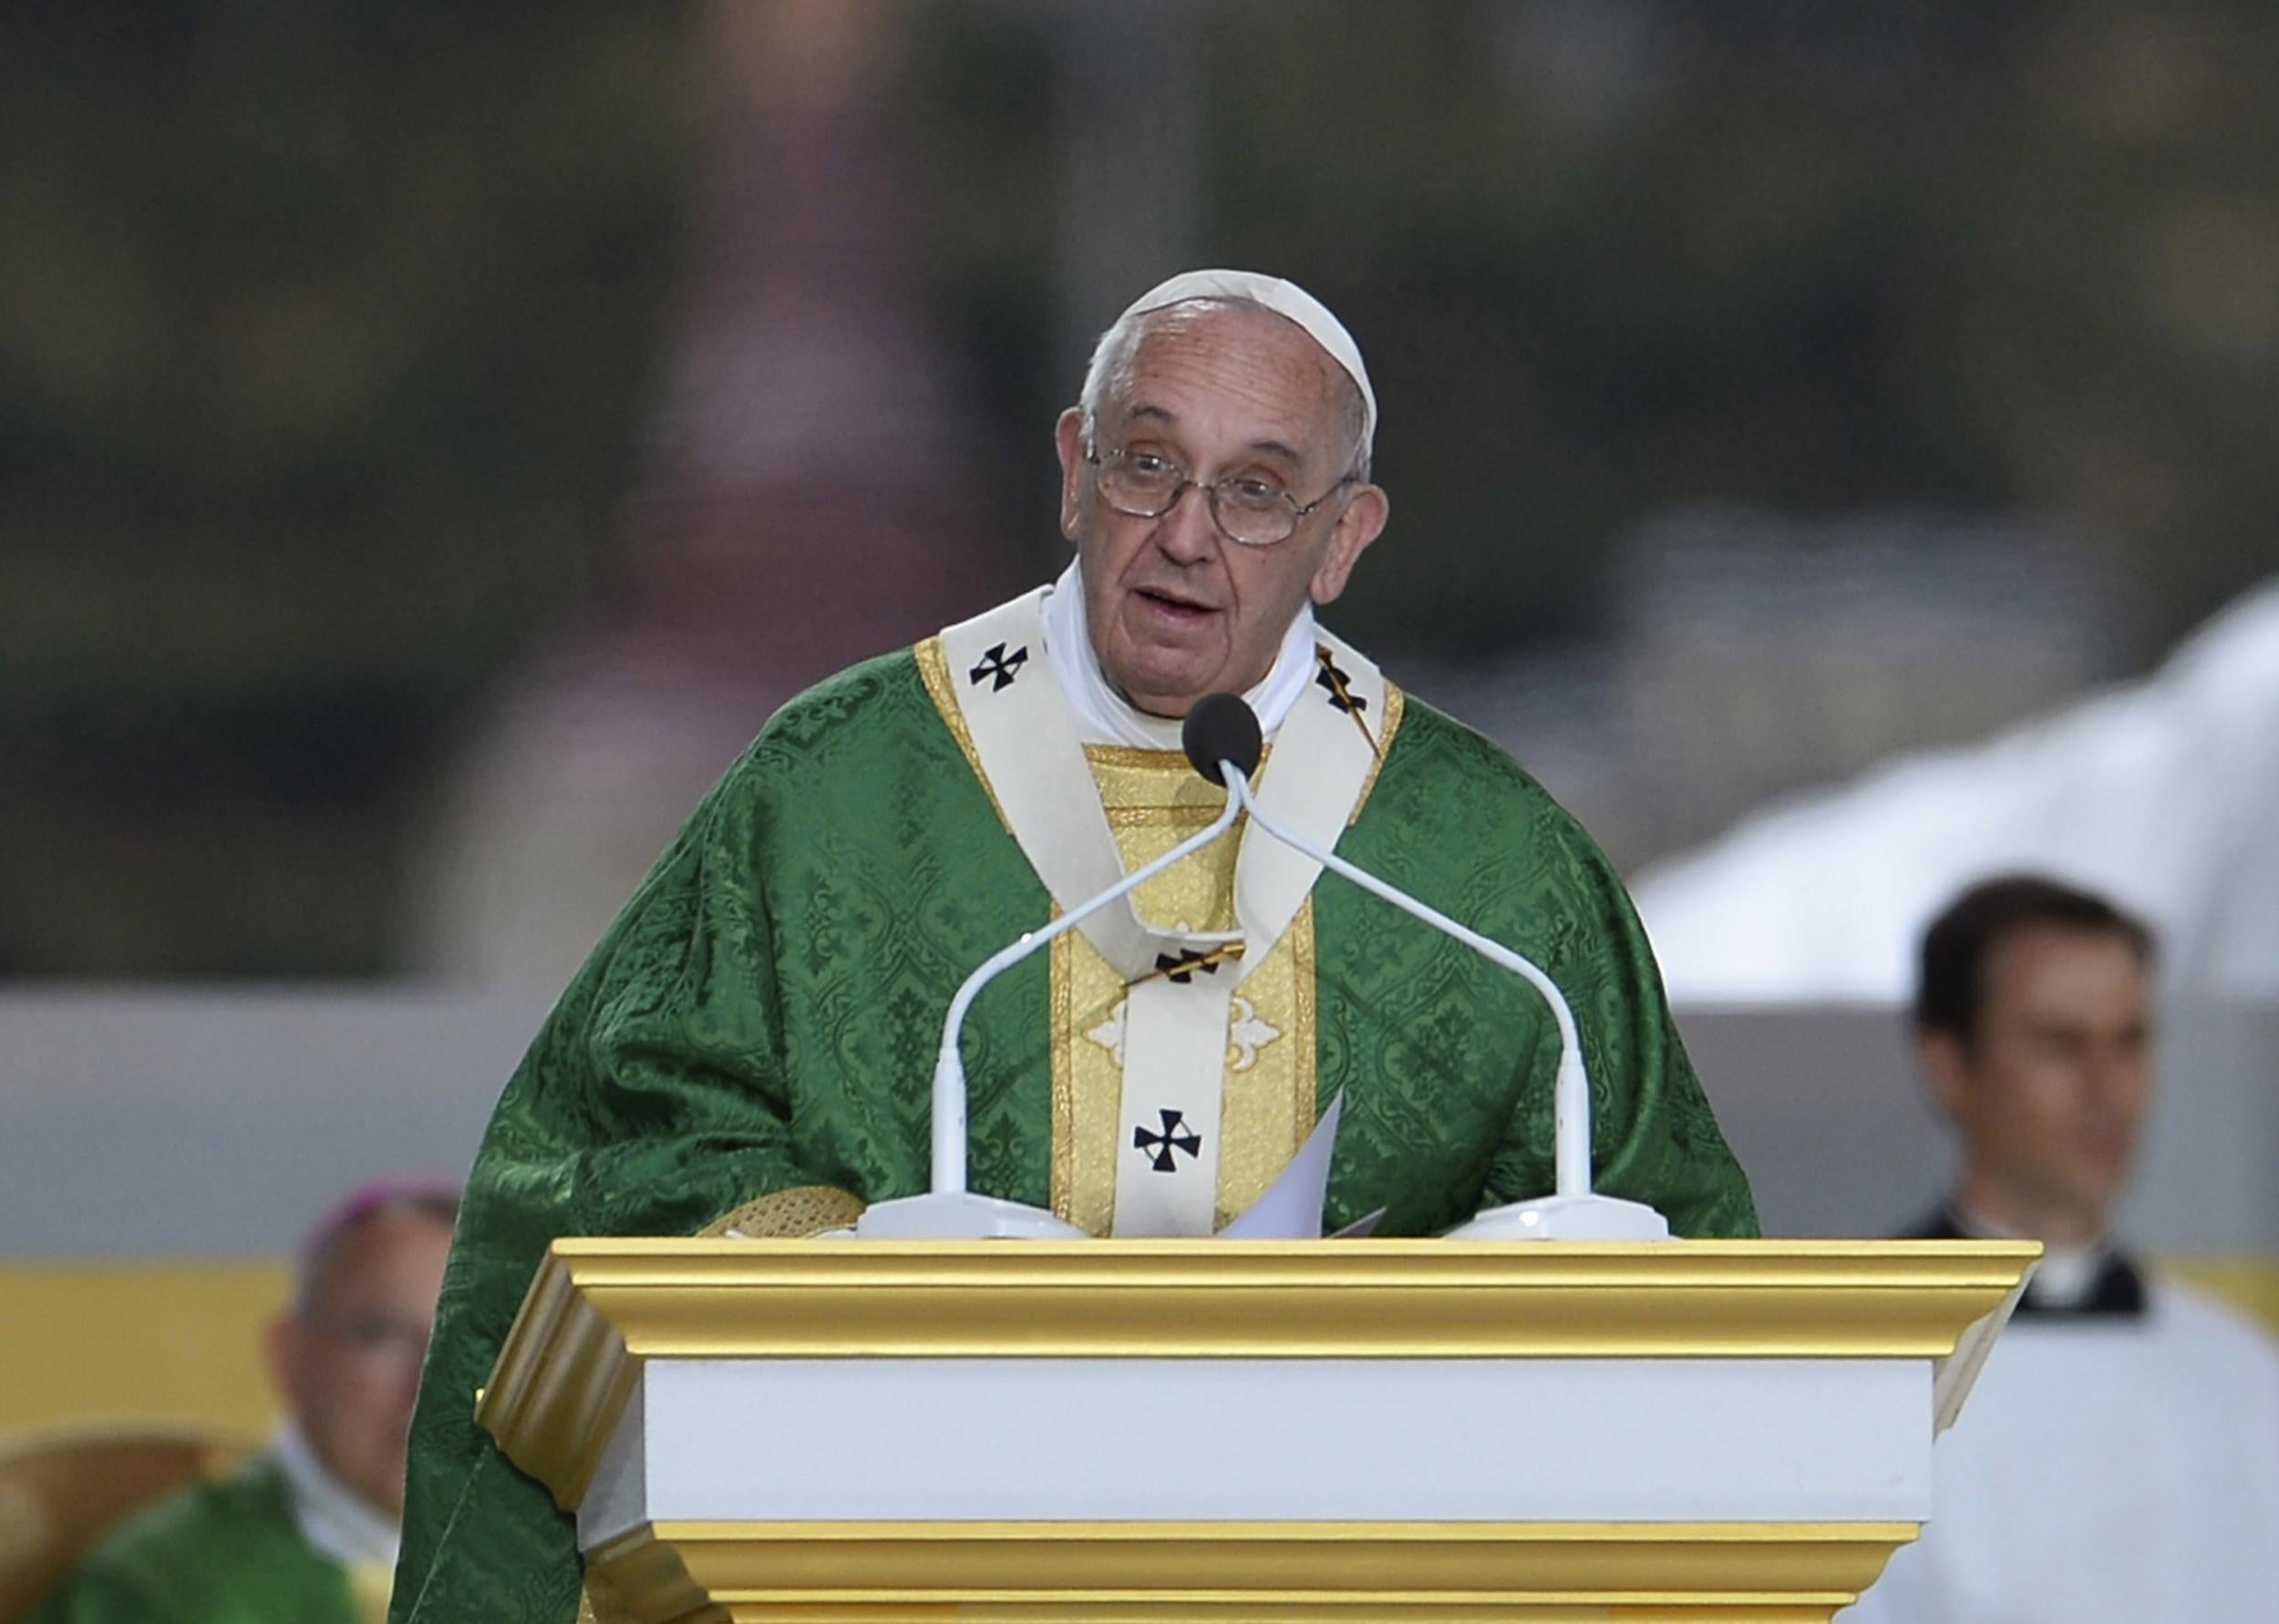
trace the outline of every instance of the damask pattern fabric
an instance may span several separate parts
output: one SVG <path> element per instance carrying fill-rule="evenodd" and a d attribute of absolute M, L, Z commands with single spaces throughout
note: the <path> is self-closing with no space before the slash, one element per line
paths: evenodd
<path fill-rule="evenodd" d="M 411 1491 L 393 1617 L 401 1624 L 481 1619 L 571 1624 L 581 1586 L 571 1521 L 474 1426 L 470 1407 L 547 1242 L 562 1234 L 691 1234 L 770 1192 L 821 1185 L 871 1201 L 923 1192 L 929 1174 L 929 1084 L 949 995 L 973 965 L 1048 915 L 1047 899 L 904 653 L 856 667 L 791 703 L 716 786 L 565 992 L 500 1101 L 469 1183 L 414 1428 Z M 1573 999 L 1592 1070 L 1599 1187 L 1660 1207 L 1681 1235 L 1753 1235 L 1751 1199 L 1673 1031 L 1649 951 L 1618 879 L 1573 822 L 1497 746 L 1413 700 L 1362 815 L 1339 850 L 1544 964 Z M 1430 1235 L 1488 1206 L 1550 1190 L 1555 1026 L 1533 992 L 1334 878 L 1315 888 L 1317 1096 L 1346 1095 L 1327 1213 L 1334 1226 L 1386 1207 L 1385 1235 Z M 972 1187 L 1030 1205 L 1047 1206 L 1052 1136 L 1047 965 L 1040 954 L 993 983 L 966 1026 Z"/>
<path fill-rule="evenodd" d="M 136 1514 L 98 1544 L 69 1579 L 35 1609 L 26 1624 L 357 1624 L 345 1570 L 308 1546 L 294 1522 L 282 1475 L 273 1460 L 259 1455 L 226 1480 L 187 1486 Z"/>

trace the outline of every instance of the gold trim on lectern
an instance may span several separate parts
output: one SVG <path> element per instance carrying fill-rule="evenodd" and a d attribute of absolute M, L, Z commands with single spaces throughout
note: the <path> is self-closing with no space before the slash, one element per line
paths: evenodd
<path fill-rule="evenodd" d="M 1941 1424 L 2041 1249 L 2035 1242 L 1697 1241 L 1612 1243 L 1103 1241 L 1016 1242 L 748 1241 L 580 1239 L 554 1242 L 507 1340 L 477 1413 L 513 1460 L 572 1508 L 581 1499 L 645 1358 L 1016 1357 L 1048 1358 L 1929 1358 L 1944 1364 L 1934 1407 Z"/>
<path fill-rule="evenodd" d="M 640 1618 L 752 1620 L 1051 1619 L 1484 1619 L 1621 1618 L 1824 1620 L 1876 1579 L 1892 1549 L 1915 1536 L 1910 1523 L 1513 1524 L 1264 1523 L 665 1523 L 634 1532 L 592 1553 L 588 1563 Z"/>

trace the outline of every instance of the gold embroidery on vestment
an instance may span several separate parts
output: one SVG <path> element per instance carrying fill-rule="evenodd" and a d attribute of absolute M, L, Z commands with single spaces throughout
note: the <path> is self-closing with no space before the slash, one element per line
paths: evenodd
<path fill-rule="evenodd" d="M 1072 930 L 1054 939 L 1048 945 L 1052 1131 L 1049 1164 L 1048 1206 L 1057 1217 L 1069 1222 L 1074 1179 L 1074 1141 L 1070 1126 L 1075 1115 L 1073 1042 L 1078 1035 L 1073 1023 L 1073 944 L 1080 930 Z M 1057 902 L 1051 910 L 1056 920 L 1063 912 Z"/>
<path fill-rule="evenodd" d="M 941 717 L 988 797 L 1000 821 L 1008 830 L 1012 827 L 982 764 L 957 697 L 939 633 L 916 643 L 912 650 L 923 685 Z"/>
<path fill-rule="evenodd" d="M 1383 744 L 1371 729 L 1363 713 L 1361 703 L 1355 700 L 1349 687 L 1350 677 L 1336 665 L 1334 653 L 1326 644 L 1316 644 L 1315 655 L 1320 670 L 1318 680 L 1326 685 L 1335 704 L 1348 715 L 1371 750 L 1375 763 L 1381 765 L 1383 758 Z"/>
<path fill-rule="evenodd" d="M 1218 816 L 1220 809 L 1180 807 L 1119 807 L 1103 810 L 1111 828 L 1168 827 L 1180 830 L 1181 838 L 1205 827 Z M 1239 817 L 1230 831 L 1237 835 L 1247 821 L 1247 817 Z"/>
<path fill-rule="evenodd" d="M 804 1239 L 854 1226 L 867 1207 L 856 1195 L 836 1186 L 810 1185 L 788 1187 L 739 1205 L 699 1231 L 701 1236 L 759 1239 Z"/>
<path fill-rule="evenodd" d="M 1385 684 L 1383 702 L 1385 713 L 1377 739 L 1377 753 L 1348 817 L 1346 827 L 1353 827 L 1358 820 L 1391 750 L 1404 714 L 1405 703 L 1402 692 L 1388 680 Z"/>
<path fill-rule="evenodd" d="M 1310 902 L 1237 992 L 1222 1104 L 1217 1222 L 1248 1208 L 1283 1169 L 1313 1124 L 1315 1062 L 1311 1009 L 1312 915 Z M 1094 1234 L 1106 1234 L 1113 1222 L 1122 1077 L 1122 1033 L 1127 980 L 1077 931 L 1057 938 L 1051 947 L 1053 1101 L 1052 1209 Z M 1224 809 L 1224 791 L 1203 781 L 1177 753 L 1088 746 L 1087 757 L 1127 872 L 1160 855 Z M 1138 889 L 1134 900 L 1141 918 L 1154 926 L 1201 933 L 1232 930 L 1239 827 Z M 1239 961 L 1229 957 L 1215 973 L 1240 974 Z M 1308 983 L 1300 996 L 1299 964 Z"/>
<path fill-rule="evenodd" d="M 1294 1029 L 1305 1034 L 1305 1041 L 1295 1047 L 1292 1058 L 1297 1073 L 1294 1094 L 1299 1114 L 1299 1143 L 1312 1132 L 1317 1119 L 1318 1099 L 1317 1055 L 1316 951 L 1312 899 L 1309 896 L 1292 929 L 1293 982 L 1294 999 Z"/>
<path fill-rule="evenodd" d="M 1188 952 L 1127 982 L 1127 988 L 1166 977 L 1191 979 L 1199 971 L 1216 974 L 1218 966 L 1242 959 L 1246 953 L 1246 943 L 1235 940 L 1200 952 Z"/>
<path fill-rule="evenodd" d="M 1179 757 L 1180 752 L 1145 747 L 1093 744 L 1088 744 L 1084 746 L 1088 761 L 1098 775 L 1101 770 L 1137 769 L 1145 778 L 1160 770 L 1167 757 Z"/>
<path fill-rule="evenodd" d="M 1219 1180 L 1214 1224 L 1222 1225 L 1254 1202 L 1282 1172 L 1303 1142 L 1314 1121 L 1315 1028 L 1311 1016 L 1314 917 L 1310 897 L 1259 969 L 1237 988 L 1231 1028 L 1240 1023 L 1245 1001 L 1251 1007 L 1250 1021 L 1274 1028 L 1279 1036 L 1251 1047 L 1245 1066 L 1244 1044 L 1231 1029 L 1222 1106 Z"/>
<path fill-rule="evenodd" d="M 1222 1224 L 1262 1195 L 1315 1125 L 1317 1107 L 1316 998 L 1314 911 L 1309 897 L 1262 965 L 1238 991 L 1231 1017 L 1216 1218 Z M 1127 983 L 1078 930 L 1055 938 L 1048 950 L 1051 1136 L 1048 1203 L 1056 1215 L 1098 1235 L 1112 1225 L 1121 1081 L 1121 1015 Z M 1199 778 L 1178 752 L 1088 745 L 1085 752 L 1126 872 L 1170 848 L 1223 811 L 1224 793 Z M 1232 930 L 1234 869 L 1246 820 L 1239 820 L 1228 835 L 1139 889 L 1132 900 L 1141 918 L 1160 927 L 1204 932 Z M 1010 827 L 965 724 L 939 635 L 915 644 L 913 654 L 926 691 L 1006 827 Z M 1376 758 L 1346 822 L 1357 822 L 1393 745 L 1405 709 L 1401 691 L 1387 682 Z"/>

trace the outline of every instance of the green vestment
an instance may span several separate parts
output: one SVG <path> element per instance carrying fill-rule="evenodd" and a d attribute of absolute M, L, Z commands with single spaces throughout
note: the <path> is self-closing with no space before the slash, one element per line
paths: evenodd
<path fill-rule="evenodd" d="M 356 1624 L 349 1583 L 344 1568 L 310 1547 L 296 1526 L 282 1472 L 273 1458 L 262 1454 L 227 1479 L 184 1487 L 134 1514 L 96 1545 L 71 1577 L 36 1609 L 26 1624 Z"/>
<path fill-rule="evenodd" d="M 471 1421 L 472 1405 L 547 1242 L 561 1235 L 692 1234 L 758 1196 L 823 1185 L 876 1202 L 928 1187 L 930 1084 L 944 1007 L 972 967 L 1049 916 L 1050 901 L 905 651 L 846 672 L 788 704 L 715 787 L 576 976 L 504 1094 L 470 1175 L 416 1418 L 395 1624 L 569 1624 L 581 1587 L 571 1520 Z M 1341 854 L 1542 963 L 1572 1000 L 1591 1071 L 1597 1187 L 1658 1207 L 1683 1235 L 1753 1235 L 1752 1202 L 1672 1027 L 1650 951 L 1620 881 L 1589 838 L 1501 749 L 1412 699 Z M 1425 1236 L 1552 1187 L 1552 1081 L 1559 1051 L 1553 1020 L 1533 990 L 1340 879 L 1314 889 L 1318 1098 L 1346 1094 L 1326 1214 L 1333 1227 L 1385 1207 L 1381 1234 Z M 972 1188 L 1046 1207 L 1053 1131 L 1046 956 L 1039 953 L 991 985 L 966 1024 Z"/>

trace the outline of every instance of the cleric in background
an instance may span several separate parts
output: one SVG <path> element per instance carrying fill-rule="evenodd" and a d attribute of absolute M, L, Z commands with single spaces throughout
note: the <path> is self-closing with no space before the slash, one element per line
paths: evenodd
<path fill-rule="evenodd" d="M 2279 1617 L 2279 1350 L 2258 1329 L 2186 1286 L 2149 1274 L 2117 1246 L 2109 1227 L 2149 1093 L 2150 931 L 2103 899 L 2028 875 L 1981 883 L 1951 904 L 1924 936 L 1915 1015 L 1921 1064 L 1934 1098 L 1961 1136 L 1962 1170 L 1951 1201 L 1920 1233 L 1923 1239 L 2028 1238 L 2044 1241 L 2047 1253 L 1965 1406 L 1934 1453 L 1934 1519 L 1844 1621 L 1855 1624 L 2098 1624 L 2166 1619 L 2246 1620 Z"/>
<path fill-rule="evenodd" d="M 70 1578 L 36 1609 L 29 1624 L 368 1624 L 384 1617 L 397 1549 L 407 1431 L 459 1202 L 456 1186 L 390 1180 L 356 1191 L 316 1225 L 302 1251 L 293 1304 L 270 1331 L 270 1366 L 288 1413 L 270 1445 L 227 1478 L 181 1488 L 135 1514 L 98 1542 Z"/>
<path fill-rule="evenodd" d="M 1410 697 L 1316 622 L 1386 526 L 1388 498 L 1369 478 L 1377 406 L 1357 346 L 1330 312 L 1292 283 L 1240 272 L 1181 275 L 1141 297 L 1102 335 L 1079 397 L 1057 424 L 1062 525 L 1077 556 L 1059 581 L 818 686 L 780 711 L 706 799 L 569 989 L 504 1095 L 478 1160 L 417 1429 L 398 1619 L 572 1619 L 580 1598 L 572 1522 L 474 1426 L 470 1406 L 548 1240 L 572 1233 L 806 1235 L 851 1223 L 868 1204 L 929 1187 L 929 1084 L 945 1008 L 963 977 L 995 951 L 1210 822 L 1224 800 L 1181 756 L 1179 718 L 1215 690 L 1243 694 L 1268 735 L 1262 806 L 1549 969 L 1574 1004 L 1593 1078 L 1599 1187 L 1660 1208 L 1680 1234 L 1753 1234 L 1752 1202 L 1672 1027 L 1651 953 L 1621 883 L 1591 841 L 1497 745 Z M 1040 1208 L 1097 1235 L 1209 1235 L 1267 1187 L 1340 1090 L 1346 1102 L 1327 1205 L 1335 1224 L 1385 1208 L 1385 1233 L 1424 1236 L 1552 1187 L 1555 1024 L 1537 993 L 1486 962 L 1263 838 L 1230 835 L 991 984 L 966 1027 L 974 1188 Z"/>

